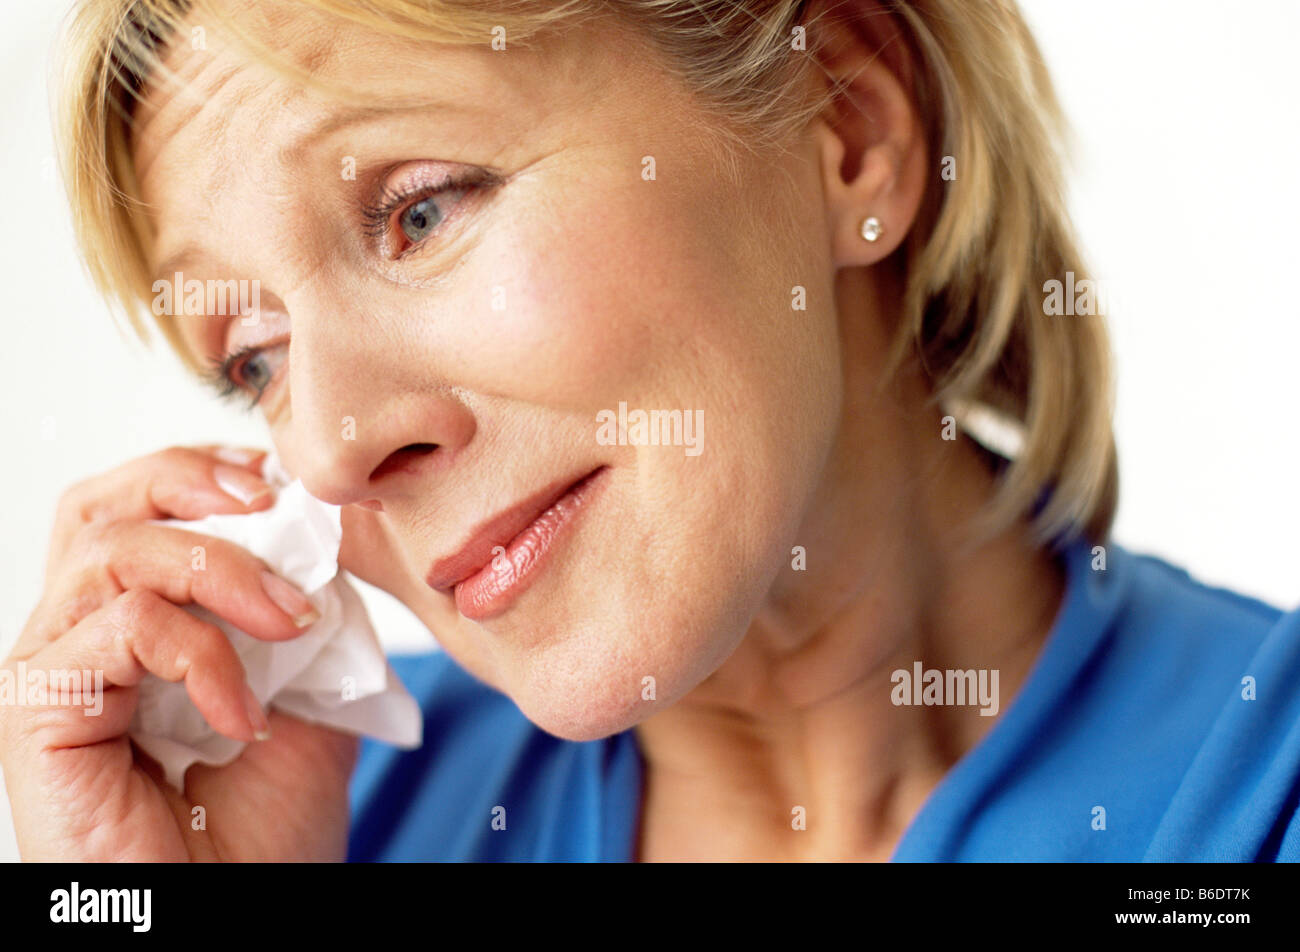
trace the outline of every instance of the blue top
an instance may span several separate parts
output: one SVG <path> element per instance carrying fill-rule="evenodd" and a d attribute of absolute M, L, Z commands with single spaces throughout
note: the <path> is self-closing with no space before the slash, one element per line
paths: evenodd
<path fill-rule="evenodd" d="M 1108 545 L 1105 570 L 1093 570 L 1091 549 L 1080 542 L 1066 548 L 1067 586 L 1063 607 L 1027 679 L 988 732 L 934 789 L 896 847 L 894 861 L 1300 861 L 1300 610 L 1286 614 L 1250 598 L 1205 586 L 1165 562 Z M 582 744 L 558 739 L 531 724 L 508 698 L 465 674 L 444 652 L 392 658 L 394 666 L 425 712 L 424 747 L 407 753 L 366 739 L 351 785 L 353 816 L 348 858 L 353 861 L 484 860 L 624 861 L 634 856 L 643 767 L 633 731 Z"/>

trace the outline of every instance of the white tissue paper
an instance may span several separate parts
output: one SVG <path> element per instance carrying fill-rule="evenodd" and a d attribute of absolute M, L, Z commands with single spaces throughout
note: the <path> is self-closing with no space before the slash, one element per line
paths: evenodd
<path fill-rule="evenodd" d="M 369 736 L 408 750 L 421 745 L 422 715 L 418 705 L 387 662 L 359 594 L 340 571 L 337 562 L 342 533 L 339 508 L 312 497 L 298 480 L 291 481 L 273 454 L 267 454 L 262 474 L 277 492 L 272 508 L 250 514 L 214 515 L 194 521 L 158 520 L 158 524 L 177 526 L 234 542 L 263 559 L 272 570 L 300 588 L 322 616 L 301 635 L 287 641 L 271 642 L 255 639 L 199 605 L 186 606 L 194 615 L 219 627 L 227 634 L 242 661 L 251 690 L 264 707 L 351 733 Z M 170 784 L 181 791 L 185 771 L 194 763 L 222 766 L 237 758 L 246 744 L 214 732 L 189 698 L 183 682 L 171 683 L 149 674 L 140 684 L 139 704 L 128 733 L 138 746 L 160 763 Z"/>

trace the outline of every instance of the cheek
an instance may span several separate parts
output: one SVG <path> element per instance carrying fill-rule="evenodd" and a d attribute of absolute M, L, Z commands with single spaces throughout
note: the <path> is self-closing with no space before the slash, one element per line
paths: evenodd
<path fill-rule="evenodd" d="M 573 195 L 564 218 L 500 240 L 497 264 L 516 293 L 507 309 L 489 317 L 497 386 L 515 399 L 580 415 L 590 436 L 583 451 L 615 462 L 616 478 L 585 528 L 574 556 L 555 565 L 549 585 L 532 596 L 527 614 L 492 627 L 495 680 L 537 724 L 578 740 L 626 727 L 692 688 L 719 666 L 743 635 L 772 577 L 785 562 L 833 438 L 840 394 L 835 325 L 830 308 L 794 311 L 789 290 L 802 284 L 813 301 L 830 301 L 830 284 L 809 261 L 786 261 L 751 238 L 765 227 L 746 207 L 673 192 L 665 183 L 637 183 L 635 188 L 611 187 L 592 200 Z M 703 429 L 699 455 L 687 455 L 682 446 L 603 447 L 596 442 L 596 413 L 622 403 L 630 409 L 702 411 Z M 642 703 L 643 678 L 655 677 L 659 704 Z M 542 433 L 536 445 L 557 452 Z"/>
<path fill-rule="evenodd" d="M 668 296 L 672 284 L 663 275 L 681 272 L 683 263 L 661 234 L 648 243 L 641 234 L 642 209 L 632 197 L 615 190 L 603 193 L 604 203 L 589 193 L 518 197 L 511 204 L 521 212 L 510 216 L 505 229 L 495 228 L 491 240 L 475 250 L 473 269 L 463 283 L 472 318 L 463 331 L 476 342 L 462 366 L 470 377 L 464 385 L 504 396 L 522 404 L 591 415 L 618 395 L 641 391 L 649 352 L 663 348 L 664 315 L 682 314 L 686 306 L 680 295 Z"/>
<path fill-rule="evenodd" d="M 707 178 L 645 182 L 631 172 L 624 177 L 584 178 L 580 187 L 535 183 L 512 198 L 509 210 L 494 218 L 490 238 L 477 247 L 456 292 L 457 383 L 530 405 L 591 413 L 623 400 L 675 398 L 678 407 L 686 400 L 745 404 L 761 414 L 766 403 L 789 406 L 784 389 L 806 390 L 810 374 L 825 367 L 826 347 L 834 348 L 833 335 L 808 312 L 792 310 L 792 288 L 799 284 L 817 299 L 816 269 L 807 262 L 782 257 L 797 240 L 770 241 L 774 229 L 789 232 L 790 222 L 768 222 L 743 199 L 761 184 L 738 190 Z"/>
<path fill-rule="evenodd" d="M 742 190 L 697 177 L 694 189 L 663 181 L 588 181 L 586 189 L 530 205 L 566 211 L 545 220 L 523 219 L 520 230 L 500 238 L 482 274 L 501 273 L 507 306 L 484 317 L 485 352 L 491 355 L 494 390 L 524 405 L 546 407 L 570 418 L 565 433 L 584 432 L 583 452 L 621 464 L 637 477 L 624 491 L 623 532 L 661 557 L 641 578 L 661 578 L 683 561 L 695 561 L 707 576 L 710 551 L 722 556 L 719 575 L 771 559 L 774 543 L 799 515 L 830 443 L 839 397 L 835 322 L 826 310 L 793 310 L 791 288 L 802 284 L 815 301 L 830 302 L 829 276 L 819 286 L 815 264 L 782 256 L 811 244 L 816 222 L 800 223 L 747 204 L 753 185 Z M 617 415 L 622 404 L 631 412 L 675 411 L 695 422 L 694 445 L 611 446 L 598 441 L 599 419 Z M 805 227 L 811 234 L 802 242 L 790 229 Z M 785 236 L 781 242 L 766 240 L 777 229 Z"/>

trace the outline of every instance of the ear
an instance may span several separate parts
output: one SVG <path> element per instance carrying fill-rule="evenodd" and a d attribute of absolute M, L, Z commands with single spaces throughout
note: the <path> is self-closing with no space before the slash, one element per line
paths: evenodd
<path fill-rule="evenodd" d="M 814 124 L 821 161 L 824 199 L 835 266 L 840 267 L 865 266 L 879 262 L 898 248 L 915 221 L 925 191 L 928 157 L 923 127 L 911 92 L 912 62 L 902 31 L 889 13 L 873 4 L 853 4 L 850 12 L 826 11 L 809 21 L 821 78 L 834 95 Z M 881 225 L 879 237 L 871 242 L 862 237 L 863 222 L 873 216 Z"/>

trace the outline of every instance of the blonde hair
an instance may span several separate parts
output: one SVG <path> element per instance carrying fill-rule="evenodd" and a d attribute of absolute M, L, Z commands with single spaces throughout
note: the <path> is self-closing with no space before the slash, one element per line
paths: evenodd
<path fill-rule="evenodd" d="M 1117 499 L 1117 469 L 1111 422 L 1110 356 L 1104 323 L 1097 316 L 1047 316 L 1043 282 L 1086 275 L 1065 206 L 1060 156 L 1065 127 L 1049 77 L 1027 26 L 1011 0 L 882 0 L 871 15 L 889 14 L 914 63 L 914 93 L 924 115 L 930 156 L 951 158 L 961 172 L 957 181 L 934 180 L 900 255 L 907 285 L 893 353 L 895 368 L 906 358 L 920 360 L 938 403 L 974 420 L 982 409 L 1014 424 L 1019 447 L 1002 470 L 985 526 L 1005 526 L 1027 517 L 1041 542 L 1082 533 L 1099 542 L 1109 534 Z M 751 149 L 779 143 L 821 106 L 801 94 L 812 55 L 791 55 L 800 26 L 811 54 L 817 37 L 803 0 L 571 0 L 561 3 L 503 0 L 492 5 L 463 0 L 296 0 L 304 6 L 378 31 L 441 42 L 482 43 L 501 25 L 517 45 L 543 31 L 606 12 L 622 17 L 662 53 L 667 64 L 717 117 L 731 142 Z M 94 281 L 144 339 L 152 279 L 147 262 L 148 230 L 138 199 L 129 154 L 131 105 L 181 20 L 199 12 L 240 32 L 229 13 L 203 0 L 79 0 L 65 35 L 65 72 L 59 114 L 61 157 L 79 239 Z M 195 366 L 172 323 L 159 322 L 162 333 L 187 365 Z M 834 12 L 865 12 L 867 3 L 843 0 Z"/>

